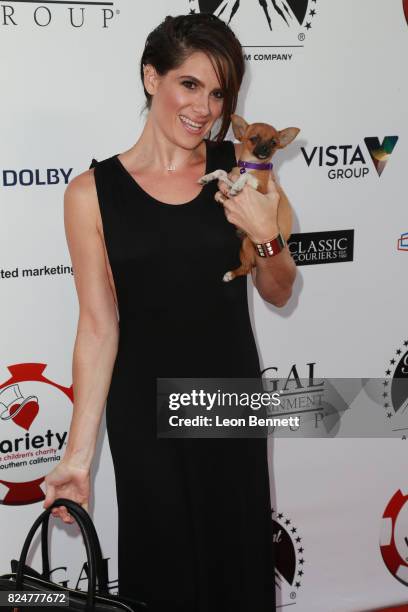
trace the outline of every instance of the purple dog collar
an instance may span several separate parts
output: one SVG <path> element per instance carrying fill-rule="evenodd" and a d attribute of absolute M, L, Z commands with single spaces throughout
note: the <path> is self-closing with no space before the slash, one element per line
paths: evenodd
<path fill-rule="evenodd" d="M 273 166 L 272 162 L 267 163 L 263 163 L 249 162 L 238 160 L 238 167 L 240 167 L 240 174 L 242 174 L 246 172 L 246 168 L 258 170 L 272 170 Z"/>

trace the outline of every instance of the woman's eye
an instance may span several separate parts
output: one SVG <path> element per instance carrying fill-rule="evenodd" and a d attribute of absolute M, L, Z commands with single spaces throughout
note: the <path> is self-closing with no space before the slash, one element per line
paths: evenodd
<path fill-rule="evenodd" d="M 186 80 L 182 82 L 182 85 L 191 90 L 194 89 L 195 89 L 196 83 L 192 81 L 188 80 Z M 220 90 L 214 94 L 217 99 L 223 99 L 224 97 L 223 92 Z M 192 85 L 193 87 L 190 86 Z"/>

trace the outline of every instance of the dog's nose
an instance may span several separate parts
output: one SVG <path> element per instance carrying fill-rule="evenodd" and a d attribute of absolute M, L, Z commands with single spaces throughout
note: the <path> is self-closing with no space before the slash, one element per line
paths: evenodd
<path fill-rule="evenodd" d="M 269 156 L 271 151 L 271 147 L 267 145 L 262 145 L 255 148 L 254 153 L 257 156 L 261 157 L 265 157 Z"/>

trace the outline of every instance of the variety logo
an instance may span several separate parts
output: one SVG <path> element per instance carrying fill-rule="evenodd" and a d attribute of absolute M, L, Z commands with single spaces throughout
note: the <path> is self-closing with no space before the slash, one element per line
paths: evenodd
<path fill-rule="evenodd" d="M 8 0 L 6 4 L 0 4 L 0 26 L 11 28 L 27 25 L 28 23 L 40 28 L 48 27 L 63 19 L 67 27 L 79 29 L 88 25 L 96 25 L 102 28 L 108 28 L 116 16 L 120 14 L 120 10 L 115 9 L 115 1 L 103 1 L 87 0 L 83 2 L 70 2 L 62 0 L 44 0 L 40 1 L 30 0 L 26 2 L 19 0 Z"/>
<path fill-rule="evenodd" d="M 238 33 L 243 47 L 260 48 L 264 47 L 285 48 L 285 52 L 272 52 L 266 51 L 244 53 L 246 61 L 268 61 L 291 60 L 293 56 L 293 49 L 305 46 L 304 42 L 314 26 L 314 21 L 317 14 L 317 0 L 261 0 L 257 2 L 250 2 L 243 0 L 188 0 L 187 7 L 189 13 L 212 13 L 221 18 Z M 248 19 L 254 27 L 248 28 Z M 256 39 L 253 38 L 255 32 Z M 287 52 L 287 48 L 292 50 Z"/>
<path fill-rule="evenodd" d="M 275 564 L 275 583 L 279 607 L 286 605 L 293 605 L 296 601 L 298 594 L 303 582 L 305 561 L 304 556 L 304 547 L 302 539 L 292 521 L 283 514 L 272 509 L 272 545 L 274 550 Z"/>
<path fill-rule="evenodd" d="M 10 169 L 3 169 L 2 174 L 2 187 L 14 187 L 18 185 L 26 187 L 27 186 L 31 186 L 56 185 L 61 183 L 67 186 L 73 168 L 66 169 L 60 168 L 50 168 L 42 170 L 38 169 L 29 169 L 25 168 L 20 170 Z"/>
<path fill-rule="evenodd" d="M 389 502 L 384 512 L 381 525 L 380 548 L 383 560 L 386 566 L 393 576 L 401 583 L 408 586 L 408 495 L 404 494 L 400 489 L 393 496 Z"/>
<path fill-rule="evenodd" d="M 363 146 L 358 144 L 354 145 L 348 144 L 346 145 L 315 146 L 307 151 L 305 147 L 301 148 L 304 159 L 308 167 L 315 166 L 327 169 L 327 175 L 329 179 L 340 179 L 365 178 L 370 172 L 370 168 L 366 157 L 363 152 Z M 399 137 L 397 136 L 386 136 L 381 145 L 378 137 L 367 137 L 363 139 L 378 175 L 381 175 L 394 149 Z"/>
<path fill-rule="evenodd" d="M 11 505 L 22 505 L 41 501 L 44 497 L 44 478 L 63 456 L 72 410 L 73 392 L 72 385 L 68 388 L 54 382 L 44 376 L 45 364 L 25 363 L 7 367 L 12 376 L 0 385 L 0 503 Z"/>
<path fill-rule="evenodd" d="M 353 261 L 354 241 L 354 229 L 349 230 L 342 230 L 308 233 L 292 234 L 288 242 L 288 247 L 297 266 Z"/>
<path fill-rule="evenodd" d="M 408 232 L 401 234 L 400 238 L 398 240 L 397 246 L 398 250 L 404 251 L 408 251 Z"/>

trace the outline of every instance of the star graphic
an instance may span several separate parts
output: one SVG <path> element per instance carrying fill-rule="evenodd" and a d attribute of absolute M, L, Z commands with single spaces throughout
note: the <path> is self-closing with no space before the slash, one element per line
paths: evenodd
<path fill-rule="evenodd" d="M 288 519 L 286 519 L 285 522 L 286 525 L 288 525 L 292 522 Z"/>
<path fill-rule="evenodd" d="M 301 585 L 301 583 L 297 581 L 295 583 L 296 588 L 299 588 Z"/>
<path fill-rule="evenodd" d="M 309 13 L 309 15 L 313 16 L 312 17 L 316 15 L 316 11 L 315 9 L 311 9 Z"/>
<path fill-rule="evenodd" d="M 408 340 L 404 341 L 403 345 L 406 346 L 408 346 Z"/>
<path fill-rule="evenodd" d="M 388 408 L 389 407 L 389 403 L 386 402 L 384 405 L 384 408 Z"/>
<path fill-rule="evenodd" d="M 195 14 L 196 12 L 196 10 L 194 9 L 190 9 L 190 13 L 188 14 Z"/>
<path fill-rule="evenodd" d="M 390 375 L 391 374 L 391 370 L 387 369 L 389 370 L 386 370 L 386 375 Z"/>
<path fill-rule="evenodd" d="M 291 530 L 292 533 L 296 533 L 297 531 L 297 530 L 294 526 Z"/>
<path fill-rule="evenodd" d="M 392 413 L 390 412 L 388 412 L 387 415 L 388 418 L 391 418 L 392 417 Z"/>
<path fill-rule="evenodd" d="M 383 382 L 383 386 L 388 386 L 389 382 L 389 380 L 388 382 L 387 380 Z"/>
<path fill-rule="evenodd" d="M 283 516 L 283 513 L 280 513 L 277 515 L 280 520 Z"/>
<path fill-rule="evenodd" d="M 271 508 L 271 513 L 274 514 L 275 513 L 275 509 L 273 508 Z"/>
<path fill-rule="evenodd" d="M 299 570 L 298 573 L 298 575 L 302 576 L 304 573 L 302 570 Z"/>
<path fill-rule="evenodd" d="M 385 392 L 382 394 L 384 398 L 388 396 L 388 393 Z"/>
<path fill-rule="evenodd" d="M 303 547 L 300 547 L 298 550 L 299 553 L 303 553 L 304 550 Z"/>
<path fill-rule="evenodd" d="M 297 543 L 300 543 L 302 538 L 298 536 L 297 536 L 295 540 Z"/>
<path fill-rule="evenodd" d="M 397 355 L 400 355 L 401 354 L 401 350 L 399 349 L 397 349 L 396 352 Z"/>
<path fill-rule="evenodd" d="M 307 22 L 305 25 L 306 29 L 310 30 L 312 27 L 310 22 Z"/>
<path fill-rule="evenodd" d="M 395 359 L 391 359 L 393 360 L 390 360 L 390 364 L 393 365 L 395 364 Z"/>
<path fill-rule="evenodd" d="M 303 565 L 304 563 L 304 559 L 303 558 L 299 560 L 299 564 Z"/>

